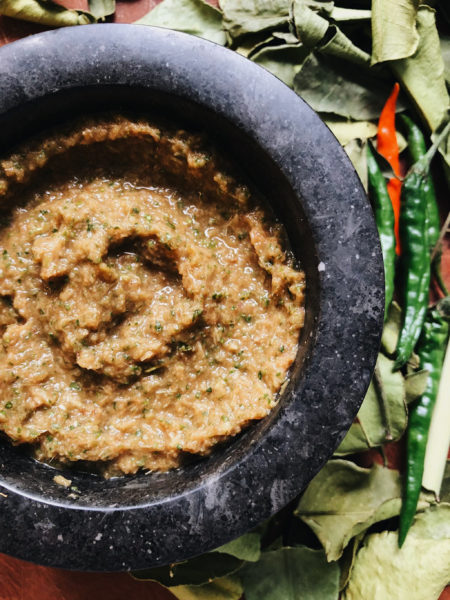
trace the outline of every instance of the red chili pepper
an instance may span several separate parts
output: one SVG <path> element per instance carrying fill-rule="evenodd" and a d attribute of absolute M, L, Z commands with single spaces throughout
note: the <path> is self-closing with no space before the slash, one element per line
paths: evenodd
<path fill-rule="evenodd" d="M 378 125 L 377 144 L 377 150 L 389 163 L 396 176 L 400 176 L 399 152 L 395 126 L 395 115 L 396 103 L 400 87 L 398 83 L 395 83 L 394 87 L 381 112 Z M 396 254 L 400 255 L 399 228 L 400 202 L 401 190 L 401 181 L 393 177 L 388 181 L 387 188 L 392 204 L 394 213 L 395 223 L 394 227 L 396 240 Z"/>

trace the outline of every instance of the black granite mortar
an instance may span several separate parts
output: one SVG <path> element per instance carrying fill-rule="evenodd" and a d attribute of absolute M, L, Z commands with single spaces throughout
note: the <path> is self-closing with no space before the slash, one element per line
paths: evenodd
<path fill-rule="evenodd" d="M 376 359 L 383 318 L 384 294 L 382 261 L 376 229 L 365 193 L 343 149 L 313 111 L 300 98 L 269 73 L 236 54 L 211 43 L 183 34 L 144 26 L 93 25 L 38 34 L 0 49 L 0 152 L 31 133 L 76 114 L 109 108 L 159 112 L 205 131 L 234 158 L 268 198 L 279 218 L 285 223 L 294 253 L 300 258 L 307 277 L 306 323 L 289 384 L 274 412 L 207 458 L 165 474 L 144 474 L 107 480 L 79 471 L 60 472 L 74 482 L 69 490 L 56 484 L 52 478 L 59 473 L 6 442 L 0 442 L 0 551 L 41 564 L 83 570 L 116 570 L 137 569 L 178 561 L 212 549 L 243 533 L 282 508 L 301 491 L 335 450 L 351 423 L 364 396 Z"/>

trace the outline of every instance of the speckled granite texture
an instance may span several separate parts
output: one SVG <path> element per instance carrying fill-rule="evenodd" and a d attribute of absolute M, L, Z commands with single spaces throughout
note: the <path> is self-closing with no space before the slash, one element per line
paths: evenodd
<path fill-rule="evenodd" d="M 382 325 L 384 300 L 382 260 L 372 213 L 360 183 L 342 148 L 313 111 L 278 79 L 233 52 L 191 36 L 143 26 L 95 25 L 48 32 L 8 45 L 0 50 L 0 150 L 28 134 L 78 113 L 109 108 L 161 113 L 191 128 L 206 130 L 219 146 L 230 153 L 267 196 L 279 218 L 285 222 L 293 249 L 302 262 L 307 278 L 307 319 L 291 380 L 273 413 L 208 458 L 166 474 L 140 474 L 106 481 L 82 472 L 62 472 L 74 482 L 68 490 L 54 483 L 55 470 L 37 462 L 4 441 L 0 445 L 0 551 L 46 565 L 87 570 L 121 570 L 143 568 L 176 561 L 207 551 L 243 533 L 280 509 L 304 488 L 335 449 L 350 425 L 363 398 L 376 358 Z"/>

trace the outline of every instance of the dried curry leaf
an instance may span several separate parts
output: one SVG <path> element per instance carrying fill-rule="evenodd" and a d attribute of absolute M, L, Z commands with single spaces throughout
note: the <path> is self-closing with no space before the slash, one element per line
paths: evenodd
<path fill-rule="evenodd" d="M 255 532 L 251 532 L 241 536 L 234 540 L 216 549 L 214 552 L 231 555 L 239 559 L 252 562 L 256 561 L 260 558 L 261 550 L 261 535 Z"/>
<path fill-rule="evenodd" d="M 249 34 L 258 33 L 283 29 L 283 27 L 287 27 L 289 20 L 291 0 L 221 0 L 220 6 L 223 11 L 223 21 L 224 27 L 232 40 L 237 40 Z"/>
<path fill-rule="evenodd" d="M 340 571 L 340 590 L 342 591 L 347 585 L 351 575 L 356 558 L 357 553 L 364 537 L 365 533 L 364 532 L 352 538 L 352 539 L 345 549 L 339 561 Z"/>
<path fill-rule="evenodd" d="M 297 45 L 298 44 L 298 40 L 296 36 L 292 33 L 290 32 L 273 32 L 273 38 L 276 43 L 279 40 L 287 44 L 293 45 Z"/>
<path fill-rule="evenodd" d="M 251 60 L 265 68 L 289 86 L 293 87 L 295 77 L 301 68 L 303 62 L 310 52 L 301 44 L 293 45 L 285 44 L 278 46 L 266 46 L 251 56 Z"/>
<path fill-rule="evenodd" d="M 307 6 L 315 11 L 322 16 L 330 18 L 334 9 L 334 0 L 300 0 Z"/>
<path fill-rule="evenodd" d="M 241 41 L 239 46 L 235 47 L 235 51 L 243 56 L 247 57 L 251 57 L 251 55 L 255 54 L 260 50 L 267 46 L 273 45 L 276 38 L 272 35 L 266 33 L 268 32 L 263 32 L 260 34 L 256 34 L 253 36 L 248 36 Z"/>
<path fill-rule="evenodd" d="M 96 22 L 96 18 L 87 11 L 67 9 L 60 5 L 50 0 L 0 0 L 0 15 L 3 15 L 14 18 L 32 22 L 51 27 L 58 27 L 91 24 Z"/>
<path fill-rule="evenodd" d="M 416 17 L 418 4 L 417 0 L 372 0 L 372 65 L 381 62 L 411 57 L 416 51 L 419 43 L 419 35 L 416 25 Z"/>
<path fill-rule="evenodd" d="M 256 563 L 247 565 L 240 571 L 239 575 L 243 583 L 246 600 L 338 600 L 339 592 L 339 568 L 337 563 L 327 563 L 323 550 L 315 550 L 305 547 L 286 547 L 279 550 L 263 553 L 260 560 Z"/>
<path fill-rule="evenodd" d="M 170 592 L 179 600 L 239 600 L 242 596 L 244 590 L 239 578 L 230 576 L 232 577 L 222 577 L 200 586 L 175 586 L 169 588 Z"/>
<path fill-rule="evenodd" d="M 446 540 L 450 542 L 450 504 L 442 501 L 440 504 L 436 504 L 420 514 L 416 515 L 412 536 L 421 539 Z"/>
<path fill-rule="evenodd" d="M 314 51 L 306 60 L 294 81 L 294 89 L 316 112 L 331 114 L 355 120 L 370 120 L 378 118 L 386 98 L 389 94 L 390 83 L 381 80 L 369 71 L 365 72 L 362 68 L 355 69 L 354 65 L 349 61 L 338 60 L 333 57 L 320 55 Z"/>
<path fill-rule="evenodd" d="M 323 54 L 333 56 L 335 57 L 363 67 L 368 67 L 370 63 L 370 55 L 358 47 L 338 28 L 336 26 L 332 25 L 327 33 L 332 35 L 329 40 L 324 44 L 320 46 L 320 52 Z"/>
<path fill-rule="evenodd" d="M 368 448 L 380 447 L 386 440 L 387 432 L 383 411 L 383 401 L 380 396 L 378 389 L 372 379 L 362 405 L 358 414 L 359 423 L 366 439 Z"/>
<path fill-rule="evenodd" d="M 394 361 L 379 353 L 373 378 L 357 416 L 359 423 L 354 423 L 335 454 L 339 456 L 362 451 L 366 449 L 379 447 L 388 441 L 398 440 L 403 434 L 407 425 L 406 389 L 403 375 L 398 371 L 393 371 Z M 417 389 L 422 389 L 423 375 L 419 373 L 411 376 L 410 389 L 410 395 L 416 394 Z"/>
<path fill-rule="evenodd" d="M 370 9 L 357 9 L 334 6 L 331 11 L 330 15 L 333 20 L 337 22 L 341 21 L 347 23 L 366 21 L 370 21 L 372 13 Z"/>
<path fill-rule="evenodd" d="M 440 498 L 442 502 L 450 503 L 450 460 L 448 460 L 446 464 L 445 470 L 440 493 Z"/>
<path fill-rule="evenodd" d="M 440 35 L 440 44 L 444 65 L 444 76 L 447 84 L 450 84 L 450 36 Z"/>
<path fill-rule="evenodd" d="M 261 534 L 257 532 L 250 532 L 210 552 L 183 562 L 161 567 L 134 572 L 133 577 L 142 580 L 154 580 L 166 586 L 196 586 L 205 584 L 214 579 L 223 577 L 231 574 L 238 570 L 243 565 L 245 561 L 254 562 L 260 558 Z"/>
<path fill-rule="evenodd" d="M 365 140 L 374 137 L 377 133 L 377 126 L 375 123 L 366 120 L 362 121 L 351 121 L 334 118 L 325 118 L 325 124 L 329 127 L 340 143 L 344 146 L 354 139 Z"/>
<path fill-rule="evenodd" d="M 379 445 L 387 441 L 398 440 L 403 434 L 407 425 L 407 414 L 405 389 L 403 376 L 398 371 L 394 372 L 394 362 L 380 353 L 378 356 L 374 374 L 374 385 L 379 405 L 379 413 L 380 419 L 372 413 L 366 418 L 365 413 L 358 416 L 363 427 L 367 433 L 369 422 L 371 434 L 369 438 L 371 445 Z M 380 427 L 377 435 L 376 431 L 376 427 Z"/>
<path fill-rule="evenodd" d="M 360 424 L 356 422 L 352 424 L 348 432 L 334 454 L 337 457 L 345 456 L 351 454 L 362 452 L 370 448 L 367 438 Z"/>
<path fill-rule="evenodd" d="M 214 553 L 208 553 L 186 561 L 167 566 L 133 572 L 132 575 L 135 579 L 156 581 L 167 587 L 169 586 L 200 585 L 210 582 L 210 580 L 226 576 L 233 573 L 243 566 L 244 561 L 228 554 Z"/>
<path fill-rule="evenodd" d="M 360 139 L 351 139 L 344 147 L 344 148 L 354 167 L 358 175 L 365 190 L 367 191 L 368 187 L 367 159 L 366 140 Z"/>
<path fill-rule="evenodd" d="M 300 41 L 306 46 L 312 48 L 314 47 L 322 41 L 326 34 L 330 25 L 328 20 L 319 15 L 316 11 L 312 10 L 304 0 L 294 0 L 293 5 L 293 20 L 297 35 Z"/>
<path fill-rule="evenodd" d="M 450 104 L 450 100 L 446 87 L 444 73 L 444 64 L 441 52 L 440 43 L 435 21 L 435 11 L 426 5 L 420 5 L 417 14 L 417 26 L 420 39 L 417 50 L 411 57 L 391 62 L 391 67 L 396 76 L 406 89 L 431 130 L 435 130 L 443 120 Z"/>
<path fill-rule="evenodd" d="M 304 493 L 294 514 L 304 521 L 314 532 L 323 545 L 328 561 L 338 560 L 347 545 L 353 537 L 367 530 L 372 524 L 399 515 L 402 489 L 399 472 L 376 465 L 369 469 L 364 469 L 347 460 L 330 460 L 312 481 Z"/>
<path fill-rule="evenodd" d="M 402 312 L 398 303 L 393 300 L 388 310 L 388 316 L 383 329 L 381 344 L 383 350 L 388 356 L 393 356 L 395 352 L 402 325 Z"/>
<path fill-rule="evenodd" d="M 222 14 L 218 9 L 201 0 L 164 0 L 154 8 L 146 15 L 136 22 L 137 24 L 158 26 L 168 28 L 187 33 L 209 40 L 222 45 L 226 44 L 226 37 L 222 22 Z"/>
<path fill-rule="evenodd" d="M 360 599 L 383 600 L 393 597 L 397 600 L 437 600 L 450 579 L 450 504 L 442 504 L 430 508 L 416 518 L 401 549 L 398 548 L 398 533 L 386 531 L 368 536 L 363 546 L 358 553 L 348 586 L 344 592 L 343 600 L 362 600 Z"/>
<path fill-rule="evenodd" d="M 428 377 L 428 371 L 423 369 L 406 375 L 405 380 L 406 403 L 409 405 L 420 397 L 424 393 Z"/>
<path fill-rule="evenodd" d="M 329 20 L 321 15 L 315 10 L 316 6 L 304 0 L 294 0 L 293 5 L 293 20 L 298 38 L 306 46 L 320 50 L 321 54 L 330 55 L 353 63 L 360 64 L 369 65 L 370 61 L 370 56 L 359 48 L 334 24 L 330 24 Z"/>
<path fill-rule="evenodd" d="M 116 4 L 115 0 L 88 0 L 89 11 L 93 14 L 96 19 L 103 21 L 108 16 L 114 14 L 116 8 Z"/>
<path fill-rule="evenodd" d="M 450 135 L 447 136 L 442 142 L 439 148 L 439 152 L 442 157 L 443 161 L 444 171 L 449 186 L 450 188 Z M 447 110 L 442 123 L 431 136 L 431 141 L 435 142 L 437 138 L 442 127 L 447 123 L 450 118 L 450 110 Z"/>

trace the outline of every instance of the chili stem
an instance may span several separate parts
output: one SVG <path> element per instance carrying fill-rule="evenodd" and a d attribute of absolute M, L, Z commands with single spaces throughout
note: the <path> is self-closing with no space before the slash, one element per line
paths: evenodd
<path fill-rule="evenodd" d="M 439 147 L 441 144 L 450 133 L 450 120 L 438 135 L 436 139 L 423 157 L 420 159 L 412 166 L 407 175 L 407 177 L 410 173 L 415 172 L 424 177 L 428 174 L 430 163 Z"/>

